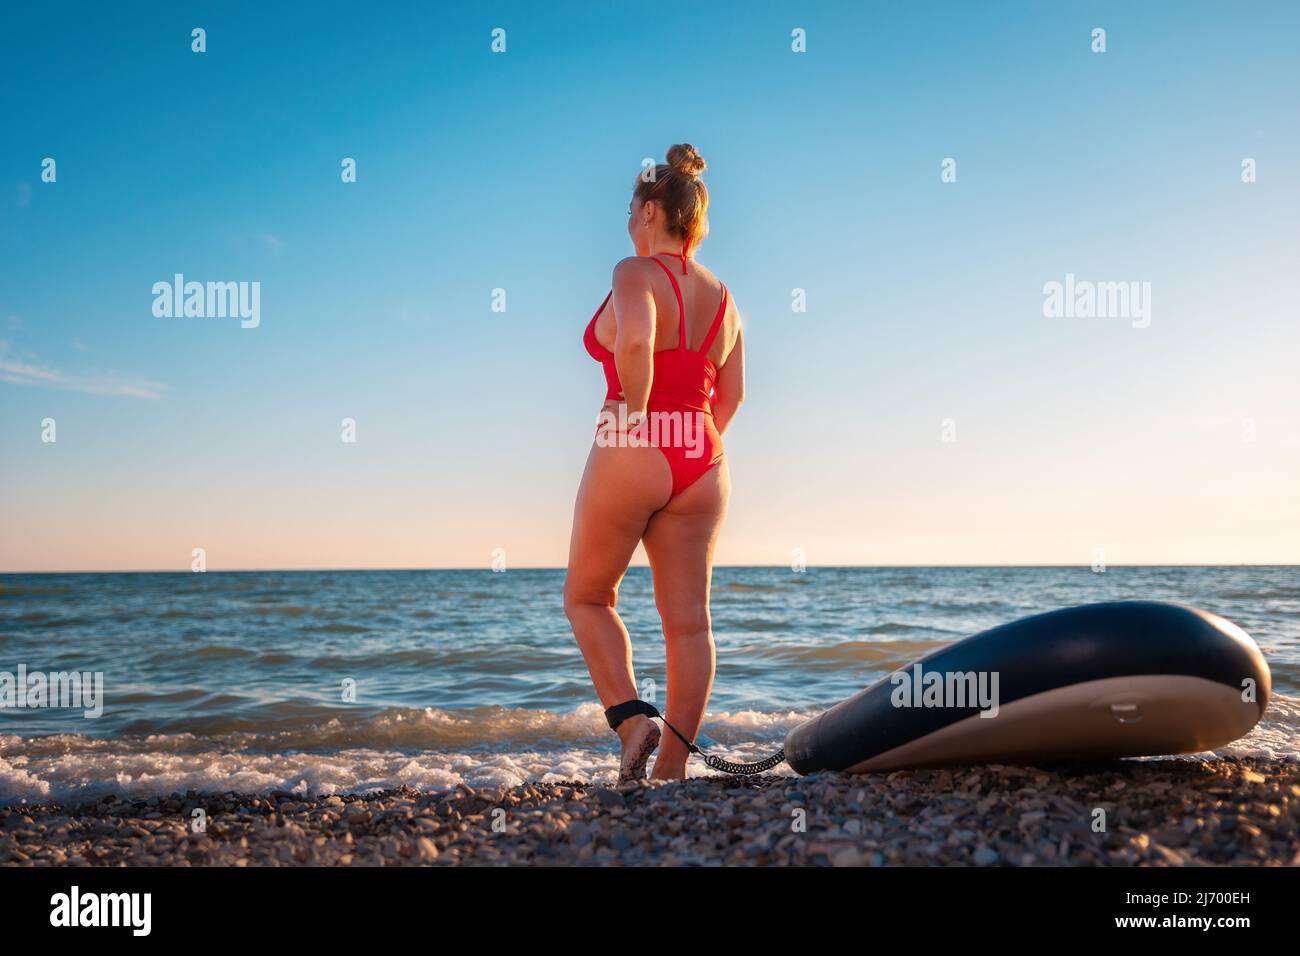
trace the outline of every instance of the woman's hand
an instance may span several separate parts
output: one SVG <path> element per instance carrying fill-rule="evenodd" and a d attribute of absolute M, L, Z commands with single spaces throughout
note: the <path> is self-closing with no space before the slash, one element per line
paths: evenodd
<path fill-rule="evenodd" d="M 626 403 L 611 399 L 607 399 L 603 404 L 599 414 L 597 427 L 598 435 L 631 434 L 644 422 L 646 415 L 645 411 L 629 410 Z"/>

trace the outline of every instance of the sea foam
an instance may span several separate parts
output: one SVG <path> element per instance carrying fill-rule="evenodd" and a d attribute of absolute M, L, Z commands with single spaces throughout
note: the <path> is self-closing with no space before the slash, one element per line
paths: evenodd
<path fill-rule="evenodd" d="M 596 704 L 585 704 L 568 713 L 491 709 L 500 712 L 470 717 L 435 711 L 383 715 L 370 721 L 370 739 L 347 746 L 311 747 L 309 742 L 337 744 L 340 730 L 329 726 L 297 732 L 296 747 L 276 735 L 237 734 L 214 739 L 185 734 L 106 739 L 67 734 L 35 738 L 0 736 L 0 803 L 91 800 L 109 794 L 140 797 L 193 790 L 200 793 L 292 791 L 306 795 L 361 793 L 406 785 L 424 791 L 444 790 L 463 784 L 478 787 L 512 786 L 534 781 L 614 782 L 618 771 L 617 748 Z M 748 710 L 707 715 L 708 748 L 739 762 L 760 759 L 780 746 L 786 732 L 811 714 L 793 712 L 771 713 Z M 1249 735 L 1215 752 L 1187 756 L 1194 761 L 1218 756 L 1300 760 L 1300 698 L 1274 695 L 1264 719 Z M 463 746 L 424 748 L 392 745 L 415 737 L 395 730 L 425 721 L 427 728 L 453 728 L 443 738 Z M 699 761 L 691 761 L 692 776 L 711 774 Z M 793 774 L 784 764 L 773 773 Z"/>

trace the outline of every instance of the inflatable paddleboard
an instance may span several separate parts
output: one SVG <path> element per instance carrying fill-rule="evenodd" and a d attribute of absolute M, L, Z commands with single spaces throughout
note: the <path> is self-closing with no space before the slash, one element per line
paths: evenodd
<path fill-rule="evenodd" d="M 785 740 L 787 762 L 801 775 L 822 770 L 861 772 L 953 764 L 1109 758 L 1198 752 L 1222 746 L 1246 734 L 1262 717 L 1271 689 L 1270 669 L 1254 641 L 1240 627 L 1212 613 L 1173 604 L 1135 601 L 1088 605 L 1049 612 L 996 627 L 932 653 L 793 729 Z"/>

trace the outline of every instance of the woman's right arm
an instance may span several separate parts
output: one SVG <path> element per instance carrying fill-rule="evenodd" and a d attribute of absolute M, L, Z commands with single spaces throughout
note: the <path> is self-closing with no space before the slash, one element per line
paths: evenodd
<path fill-rule="evenodd" d="M 615 267 L 612 284 L 616 326 L 614 353 L 616 367 L 628 413 L 640 416 L 645 414 L 653 381 L 653 359 L 656 325 L 656 305 L 644 266 L 644 260 L 629 256 Z"/>
<path fill-rule="evenodd" d="M 743 329 L 738 329 L 736 341 L 717 377 L 712 405 L 715 426 L 720 434 L 724 432 L 744 400 L 745 383 Z"/>

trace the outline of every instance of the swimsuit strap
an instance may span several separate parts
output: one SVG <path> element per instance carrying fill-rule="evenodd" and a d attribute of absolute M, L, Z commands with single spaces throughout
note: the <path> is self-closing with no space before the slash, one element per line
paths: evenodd
<path fill-rule="evenodd" d="M 678 350 L 686 350 L 686 330 L 684 302 L 679 284 L 667 266 L 657 258 L 652 256 L 651 259 L 662 268 L 670 280 L 678 302 L 679 308 L 679 343 Z"/>
<path fill-rule="evenodd" d="M 722 327 L 726 311 L 728 295 L 725 283 L 722 287 L 722 298 L 717 313 L 708 333 L 699 351 L 702 354 L 706 355 Z"/>
<path fill-rule="evenodd" d="M 680 252 L 657 252 L 649 258 L 654 259 L 654 256 L 672 256 L 672 259 L 681 259 L 681 272 L 682 276 L 689 276 L 690 272 L 686 272 L 686 251 L 684 246 Z M 657 258 L 655 261 L 659 261 Z"/>

